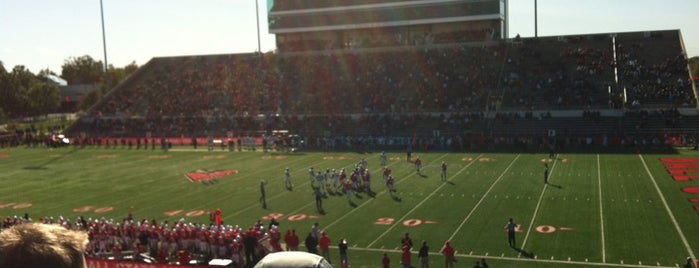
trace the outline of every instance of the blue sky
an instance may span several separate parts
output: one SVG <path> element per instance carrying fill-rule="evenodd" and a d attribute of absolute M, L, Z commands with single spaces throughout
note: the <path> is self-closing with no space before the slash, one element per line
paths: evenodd
<path fill-rule="evenodd" d="M 258 47 L 255 8 L 255 0 L 103 0 L 107 43 L 108 63 L 121 67 L 134 61 L 139 65 L 143 65 L 153 57 L 162 56 L 215 54 L 254 52 Z M 8 70 L 17 65 L 24 65 L 35 73 L 46 67 L 60 74 L 62 64 L 67 58 L 89 55 L 98 60 L 103 60 L 102 39 L 99 0 L 0 0 L 0 60 Z M 538 0 L 538 36 L 676 29 L 681 29 L 689 56 L 699 56 L 699 0 Z M 534 0 L 510 0 L 510 35 L 534 36 Z M 258 0 L 261 35 L 260 49 L 264 52 L 275 49 L 274 36 L 267 33 L 267 0 Z"/>

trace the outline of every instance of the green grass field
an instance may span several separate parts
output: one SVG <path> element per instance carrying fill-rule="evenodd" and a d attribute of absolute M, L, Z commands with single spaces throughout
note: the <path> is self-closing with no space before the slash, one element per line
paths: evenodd
<path fill-rule="evenodd" d="M 388 253 L 393 267 L 398 267 L 400 261 L 399 240 L 407 231 L 415 243 L 414 266 L 418 266 L 417 249 L 423 239 L 430 245 L 432 267 L 443 267 L 443 258 L 438 252 L 445 240 L 451 240 L 457 251 L 458 267 L 471 267 L 476 260 L 486 258 L 491 267 L 673 267 L 682 266 L 686 257 L 697 255 L 699 244 L 699 215 L 688 198 L 699 198 L 697 194 L 683 193 L 683 187 L 699 186 L 699 180 L 674 181 L 660 158 L 699 159 L 699 153 L 688 151 L 672 154 L 560 154 L 553 160 L 548 160 L 548 154 L 416 152 L 424 162 L 422 175 L 416 173 L 412 164 L 406 161 L 404 152 L 388 152 L 389 164 L 397 183 L 397 198 L 391 198 L 382 181 L 379 154 L 305 152 L 290 154 L 277 154 L 257 152 L 208 152 L 204 149 L 176 148 L 170 151 L 91 148 L 30 149 L 20 148 L 0 149 L 0 217 L 28 214 L 35 219 L 44 216 L 75 218 L 80 214 L 86 217 L 122 219 L 133 206 L 135 218 L 176 221 L 181 218 L 194 222 L 208 222 L 208 212 L 221 208 L 225 223 L 246 227 L 271 216 L 279 217 L 281 231 L 294 227 L 302 238 L 316 221 L 325 229 L 335 244 L 344 236 L 351 245 L 349 255 L 351 267 L 380 267 L 382 253 Z M 354 197 L 352 206 L 345 197 L 329 195 L 323 204 L 325 215 L 316 210 L 307 169 L 351 168 L 363 158 L 368 161 L 375 196 Z M 209 183 L 190 181 L 185 174 L 196 171 L 238 171 Z M 519 250 L 508 247 L 504 226 L 510 217 L 522 226 L 516 237 Z M 259 181 L 267 180 L 267 210 L 259 204 Z M 292 170 L 293 192 L 285 189 L 282 175 L 286 166 Z M 448 165 L 448 183 L 440 182 L 440 164 L 444 160 Z M 543 184 L 544 161 L 549 161 L 550 185 Z M 336 263 L 339 257 L 336 250 L 331 252 L 331 260 Z"/>

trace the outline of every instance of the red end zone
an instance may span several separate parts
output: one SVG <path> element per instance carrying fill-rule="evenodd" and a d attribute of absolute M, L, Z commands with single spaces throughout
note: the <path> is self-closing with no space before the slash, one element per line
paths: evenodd
<path fill-rule="evenodd" d="M 699 158 L 660 158 L 660 160 L 664 165 L 667 171 L 675 181 L 682 182 L 687 182 L 699 179 Z M 681 189 L 685 193 L 696 195 L 699 195 L 699 186 L 688 186 Z M 689 197 L 689 202 L 693 204 L 695 211 L 699 212 L 699 206 L 695 204 L 699 203 L 699 198 L 693 197 Z"/>
<path fill-rule="evenodd" d="M 198 170 L 196 171 L 190 172 L 186 174 L 187 179 L 191 181 L 196 182 L 216 179 L 236 174 L 239 172 L 236 170 L 226 170 L 212 171 Z"/>

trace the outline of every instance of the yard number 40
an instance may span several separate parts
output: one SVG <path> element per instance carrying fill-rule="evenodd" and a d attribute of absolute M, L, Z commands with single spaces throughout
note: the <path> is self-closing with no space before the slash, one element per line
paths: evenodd
<path fill-rule="evenodd" d="M 435 224 L 439 222 L 426 220 L 418 219 L 407 219 L 402 222 L 402 225 L 409 227 L 413 227 L 418 226 L 424 224 Z M 391 225 L 397 222 L 394 218 L 386 217 L 376 219 L 373 224 L 378 225 Z"/>

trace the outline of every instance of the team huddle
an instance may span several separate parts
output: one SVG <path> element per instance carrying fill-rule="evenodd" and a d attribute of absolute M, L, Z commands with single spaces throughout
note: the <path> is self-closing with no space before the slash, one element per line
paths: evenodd
<path fill-rule="evenodd" d="M 308 173 L 310 184 L 316 196 L 339 195 L 345 195 L 351 203 L 352 195 L 357 195 L 362 192 L 372 196 L 376 194 L 371 187 L 372 176 L 369 170 L 367 160 L 362 158 L 354 167 L 350 172 L 343 168 L 336 169 L 327 168 L 324 170 L 317 170 L 312 167 L 308 168 Z M 396 188 L 396 180 L 392 174 L 392 170 L 387 164 L 388 157 L 385 152 L 381 152 L 380 159 L 384 183 L 390 195 L 395 198 Z M 293 190 L 293 184 L 291 180 L 291 170 L 287 167 L 284 172 L 284 179 L 285 187 L 289 190 Z M 414 164 L 416 172 L 422 176 L 422 160 L 419 156 L 412 159 L 407 159 Z M 441 174 L 441 181 L 446 182 L 447 165 L 443 160 L 440 166 Z"/>
<path fill-rule="evenodd" d="M 349 200 L 353 194 L 360 192 L 364 192 L 368 194 L 373 194 L 371 187 L 371 174 L 367 166 L 367 162 L 364 158 L 359 161 L 351 172 L 347 172 L 345 168 L 335 169 L 331 169 L 329 168 L 324 171 L 315 171 L 313 167 L 310 167 L 308 171 L 311 187 L 316 191 L 320 191 L 322 195 L 333 194 L 345 194 Z M 289 181 L 289 176 L 285 176 L 286 180 Z"/>

